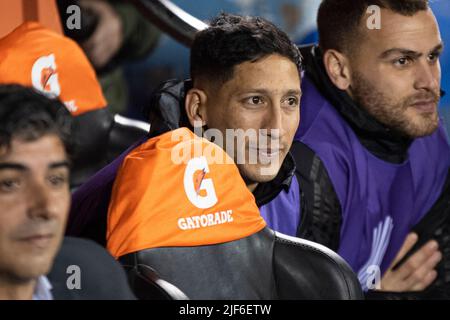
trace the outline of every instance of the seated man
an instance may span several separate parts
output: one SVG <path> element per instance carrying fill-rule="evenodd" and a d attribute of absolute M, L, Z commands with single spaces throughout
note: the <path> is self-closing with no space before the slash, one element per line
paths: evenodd
<path fill-rule="evenodd" d="M 197 34 L 192 49 L 191 66 L 194 85 L 186 96 L 186 115 L 196 133 L 185 127 L 177 128 L 163 119 L 152 122 L 151 136 L 140 141 L 78 189 L 74 194 L 68 233 L 89 237 L 107 246 L 109 252 L 125 265 L 137 296 L 145 298 L 145 270 L 151 267 L 193 299 L 359 299 L 361 291 L 356 277 L 339 256 L 320 246 L 277 234 L 269 229 L 260 213 L 268 220 L 276 221 L 284 210 L 295 218 L 300 209 L 299 188 L 293 173 L 295 168 L 289 149 L 299 122 L 300 78 L 300 53 L 284 33 L 263 19 L 222 14 L 213 21 L 211 27 Z M 296 223 L 288 220 L 279 222 L 283 227 L 296 230 Z M 181 115 L 180 110 L 165 110 L 159 109 L 163 114 Z M 215 142 L 198 137 L 204 135 Z"/>
<path fill-rule="evenodd" d="M 151 289 L 147 286 L 148 270 L 155 270 L 164 279 L 178 287 L 191 299 L 361 299 L 362 293 L 357 278 L 345 262 L 332 251 L 314 243 L 278 234 L 269 229 L 260 214 L 253 197 L 240 175 L 237 167 L 227 153 L 216 144 L 197 136 L 187 128 L 180 128 L 149 139 L 128 153 L 121 165 L 115 179 L 108 212 L 107 231 L 107 248 L 126 268 L 134 291 L 139 298 L 147 299 Z"/>
<path fill-rule="evenodd" d="M 71 118 L 68 112 L 58 100 L 51 100 L 33 90 L 16 85 L 0 86 L 0 258 L 0 299 L 26 299 L 47 300 L 63 298 L 92 299 L 133 299 L 122 268 L 103 249 L 91 242 L 75 239 L 66 239 L 62 251 L 70 248 L 71 252 L 59 252 L 62 242 L 68 212 L 70 205 L 69 176 L 69 163 Z M 69 294 L 67 284 L 69 261 L 61 258 L 70 255 L 75 255 L 71 261 L 82 267 L 79 280 L 80 286 Z M 52 267 L 56 254 L 60 255 L 59 263 L 51 282 L 46 276 Z M 76 256 L 82 248 L 84 257 Z M 97 272 L 100 267 L 104 272 Z M 90 256 L 91 261 L 84 258 Z"/>
<path fill-rule="evenodd" d="M 323 0 L 318 13 L 319 46 L 304 52 L 306 70 L 302 85 L 302 119 L 293 148 L 300 172 L 311 184 L 302 184 L 306 202 L 310 205 L 327 207 L 316 224 L 316 229 L 307 231 L 317 242 L 317 230 L 325 230 L 334 235 L 326 245 L 335 248 L 357 273 L 364 288 L 400 292 L 428 290 L 421 294 L 405 293 L 404 297 L 449 297 L 449 234 L 450 230 L 449 183 L 450 148 L 443 127 L 438 118 L 438 104 L 440 97 L 440 73 L 439 57 L 443 48 L 438 26 L 426 0 L 385 1 Z M 311 170 L 304 165 L 308 162 L 315 163 L 316 170 Z M 395 294 L 385 296 L 402 297 Z"/>
<path fill-rule="evenodd" d="M 193 86 L 186 95 L 184 116 L 187 120 L 181 125 L 191 127 L 201 135 L 209 136 L 230 155 L 236 163 L 248 189 L 252 192 L 262 215 L 278 231 L 291 234 L 296 232 L 300 214 L 300 192 L 293 157 L 288 153 L 299 122 L 300 74 L 301 57 L 297 48 L 282 31 L 264 19 L 223 14 L 212 21 L 211 27 L 198 33 L 191 49 L 191 71 Z M 116 174 L 128 152 L 110 164 L 74 193 L 71 213 L 68 226 L 68 234 L 87 237 L 105 245 L 107 213 Z M 174 128 L 164 125 L 164 120 L 152 122 L 152 135 L 158 135 Z M 136 171 L 136 179 L 149 179 Z M 162 183 L 171 177 L 160 177 Z M 175 110 L 173 114 L 180 114 L 180 110 Z M 203 134 L 199 128 L 207 129 Z M 135 147 L 147 140 L 143 139 Z"/>
<path fill-rule="evenodd" d="M 71 169 L 71 187 L 77 187 L 91 175 L 108 163 L 148 131 L 148 125 L 138 121 L 131 121 L 123 117 L 115 116 L 110 112 L 94 70 L 80 47 L 72 40 L 45 28 L 35 22 L 26 22 L 0 40 L 0 84 L 15 83 L 32 87 L 49 97 L 53 98 L 58 97 L 74 117 L 74 153 L 72 157 L 73 165 Z"/>

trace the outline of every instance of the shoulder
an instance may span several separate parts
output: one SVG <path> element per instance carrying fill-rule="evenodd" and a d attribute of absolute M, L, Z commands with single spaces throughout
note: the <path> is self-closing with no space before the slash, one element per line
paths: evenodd
<path fill-rule="evenodd" d="M 131 291 L 124 271 L 121 265 L 102 247 L 92 241 L 84 239 L 69 237 L 65 237 L 61 247 L 56 257 L 51 271 L 48 277 L 53 287 L 53 291 L 55 299 L 135 299 Z"/>

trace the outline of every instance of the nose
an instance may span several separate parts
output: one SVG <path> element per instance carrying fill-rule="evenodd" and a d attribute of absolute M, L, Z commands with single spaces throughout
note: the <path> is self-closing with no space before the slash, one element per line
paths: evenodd
<path fill-rule="evenodd" d="M 441 74 L 439 62 L 432 64 L 428 63 L 428 61 L 426 61 L 418 64 L 415 76 L 415 90 L 421 90 L 431 91 L 439 94 L 440 86 L 440 82 Z"/>
<path fill-rule="evenodd" d="M 29 192 L 27 201 L 28 203 L 28 216 L 33 219 L 38 219 L 36 218 L 44 219 L 48 219 L 52 216 L 49 209 L 50 203 L 49 191 L 45 183 L 35 181 L 29 184 Z"/>
<path fill-rule="evenodd" d="M 281 103 L 274 103 L 272 106 L 271 110 L 268 115 L 267 124 L 266 128 L 268 129 L 268 135 L 273 139 L 282 138 L 280 137 L 284 136 L 285 132 L 283 125 L 283 117 L 284 117 L 281 105 Z"/>

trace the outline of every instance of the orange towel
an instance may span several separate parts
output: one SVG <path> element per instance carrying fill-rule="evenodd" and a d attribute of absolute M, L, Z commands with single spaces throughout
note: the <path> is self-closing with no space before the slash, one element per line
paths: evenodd
<path fill-rule="evenodd" d="M 56 32 L 62 35 L 62 30 L 60 18 L 55 0 L 0 0 L 0 37 L 4 37 L 24 22 L 31 21 L 39 22 L 43 26 Z"/>
<path fill-rule="evenodd" d="M 106 107 L 107 104 L 93 68 L 81 48 L 72 40 L 42 26 L 35 22 L 26 22 L 5 37 L 0 40 L 0 84 L 14 83 L 33 87 L 50 97 L 59 97 L 73 115 L 80 115 L 86 112 Z"/>
<path fill-rule="evenodd" d="M 253 195 L 247 188 L 231 158 L 218 146 L 204 139 L 196 137 L 188 128 L 180 128 L 149 140 L 129 153 L 123 162 L 116 177 L 109 206 L 107 228 L 107 248 L 115 258 L 147 248 L 178 246 L 194 246 L 216 244 L 240 239 L 260 231 L 266 225 L 258 210 Z M 176 158 L 180 154 L 184 154 L 184 161 L 180 163 Z M 213 163 L 219 159 L 224 163 Z"/>

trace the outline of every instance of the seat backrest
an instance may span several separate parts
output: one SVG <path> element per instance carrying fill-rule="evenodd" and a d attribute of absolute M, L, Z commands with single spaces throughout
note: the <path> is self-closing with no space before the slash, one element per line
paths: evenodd
<path fill-rule="evenodd" d="M 155 270 L 146 265 L 138 264 L 134 266 L 124 267 L 128 275 L 129 282 L 136 292 L 140 292 L 140 299 L 147 300 L 188 300 L 188 297 L 178 288 L 172 284 L 164 280 L 162 280 Z"/>
<path fill-rule="evenodd" d="M 146 266 L 156 271 L 161 278 L 173 284 L 181 290 L 191 299 L 362 299 L 363 295 L 356 276 L 342 258 L 327 248 L 312 242 L 279 234 L 266 227 L 262 231 L 240 240 L 208 246 L 158 248 L 143 250 L 122 256 L 119 260 L 129 272 L 139 267 Z M 138 298 L 145 299 L 152 288 L 145 285 L 145 276 L 135 279 L 131 286 Z"/>
<path fill-rule="evenodd" d="M 74 117 L 73 139 L 75 143 L 74 165 L 72 170 L 71 185 L 74 188 L 85 182 L 98 171 L 112 161 L 139 139 L 149 133 L 150 124 L 113 114 L 106 108 L 88 112 L 78 116 Z"/>
<path fill-rule="evenodd" d="M 274 266 L 274 271 L 278 297 L 280 299 L 331 299 L 335 300 L 348 299 L 363 299 L 363 295 L 360 284 L 356 276 L 349 266 L 341 257 L 331 250 L 324 246 L 314 242 L 298 238 L 290 237 L 275 231 Z"/>
<path fill-rule="evenodd" d="M 52 295 L 55 300 L 95 300 L 99 299 L 116 300 L 134 300 L 135 297 L 130 289 L 125 272 L 119 263 L 103 248 L 97 244 L 89 240 L 79 238 L 65 237 L 63 242 L 54 260 L 51 271 L 47 276 L 52 286 Z"/>

